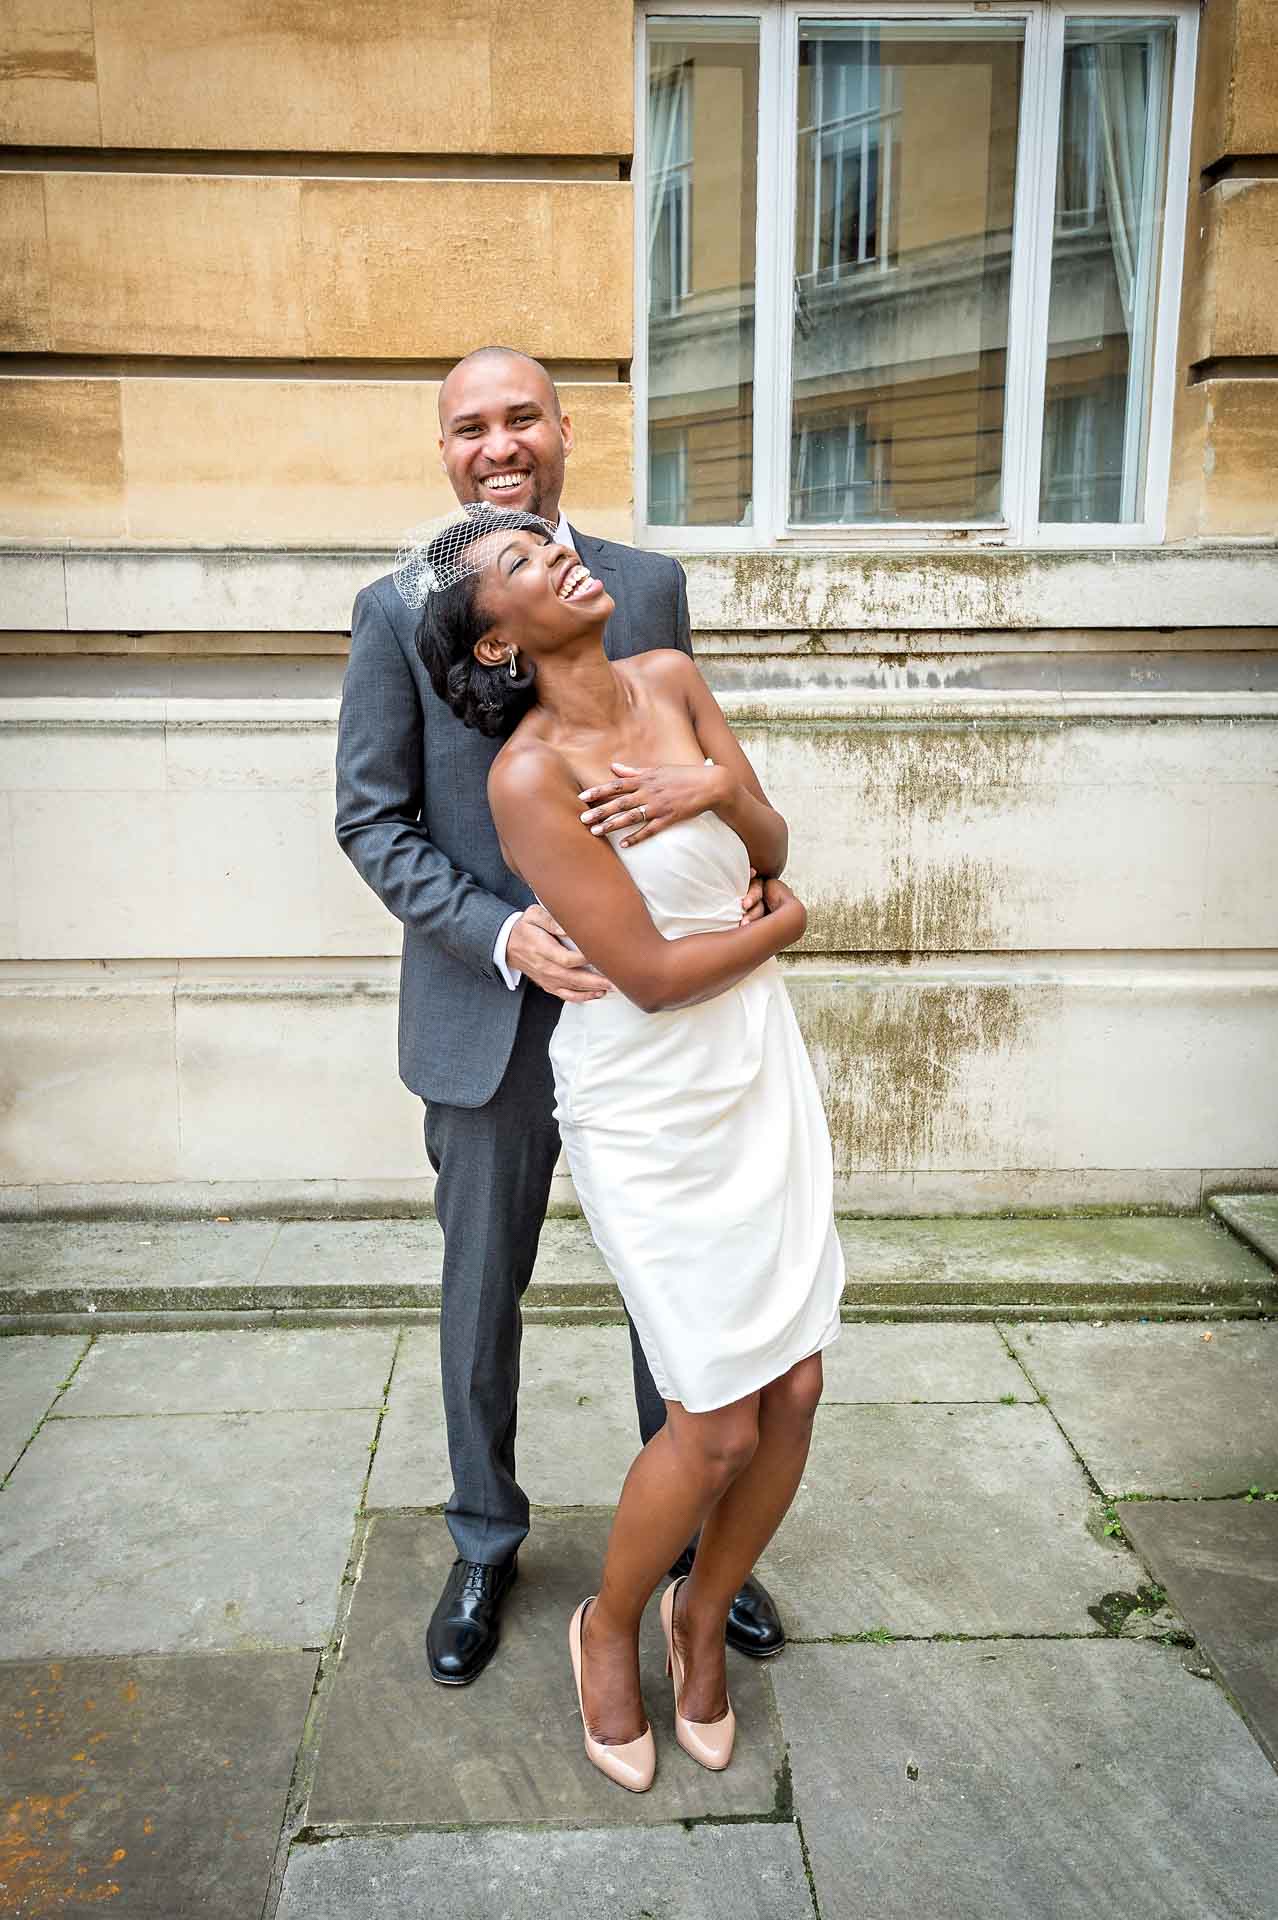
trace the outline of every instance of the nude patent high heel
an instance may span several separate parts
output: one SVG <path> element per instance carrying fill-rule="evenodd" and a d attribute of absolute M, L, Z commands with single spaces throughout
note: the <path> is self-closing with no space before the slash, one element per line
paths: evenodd
<path fill-rule="evenodd" d="M 654 1737 L 650 1726 L 636 1739 L 627 1743 L 613 1744 L 598 1741 L 591 1734 L 585 1717 L 581 1681 L 582 1647 L 582 1627 L 585 1613 L 595 1596 L 590 1596 L 579 1605 L 571 1619 L 569 1629 L 569 1649 L 582 1721 L 585 1750 L 588 1758 L 607 1777 L 631 1792 L 642 1793 L 650 1788 L 655 1774 L 656 1754 Z"/>
<path fill-rule="evenodd" d="M 709 1770 L 718 1771 L 726 1768 L 732 1757 L 736 1728 L 735 1715 L 730 1701 L 725 1715 L 713 1722 L 694 1722 L 682 1717 L 679 1706 L 684 1676 L 682 1663 L 674 1641 L 673 1616 L 676 1594 L 688 1576 L 683 1576 L 670 1586 L 662 1596 L 660 1614 L 667 1647 L 666 1672 L 673 1678 L 675 1701 L 675 1729 L 678 1742 L 689 1755 Z"/>

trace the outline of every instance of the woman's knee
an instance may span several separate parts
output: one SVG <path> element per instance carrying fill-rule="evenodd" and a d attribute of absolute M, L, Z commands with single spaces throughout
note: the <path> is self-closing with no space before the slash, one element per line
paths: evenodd
<path fill-rule="evenodd" d="M 768 1415 L 779 1417 L 790 1424 L 808 1425 L 812 1423 L 823 1392 L 823 1368 L 820 1353 L 807 1356 L 764 1389 L 763 1400 Z"/>
<path fill-rule="evenodd" d="M 694 1452 L 701 1475 L 719 1491 L 725 1489 L 750 1463 L 759 1444 L 758 1400 L 752 1399 L 711 1413 L 681 1417 L 679 1439 Z"/>

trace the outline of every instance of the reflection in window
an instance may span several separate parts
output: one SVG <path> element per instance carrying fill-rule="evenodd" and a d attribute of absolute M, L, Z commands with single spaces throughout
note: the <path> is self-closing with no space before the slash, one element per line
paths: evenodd
<path fill-rule="evenodd" d="M 1012 231 L 1023 41 L 1022 22 L 884 20 L 800 21 L 797 114 L 797 185 L 790 490 L 792 524 L 995 520 L 1000 514 Z M 860 423 L 842 483 L 810 484 L 812 435 L 833 414 Z"/>
<path fill-rule="evenodd" d="M 1141 518 L 1163 218 L 1174 24 L 1165 19 L 1109 19 L 1067 21 L 1050 306 L 1040 511 L 1043 521 L 1119 523 Z"/>
<path fill-rule="evenodd" d="M 649 523 L 658 526 L 747 524 L 751 516 L 753 466 L 756 161 L 758 141 L 758 21 L 650 19 L 648 30 L 646 203 L 649 265 L 648 356 Z"/>
<path fill-rule="evenodd" d="M 681 432 L 673 436 L 666 434 L 649 443 L 649 517 L 654 524 L 676 526 L 684 523 L 687 512 L 687 437 Z"/>
<path fill-rule="evenodd" d="M 652 86 L 649 101 L 650 157 L 650 304 L 652 313 L 663 316 L 675 314 L 689 290 L 692 164 L 690 135 L 692 68 L 683 66 L 663 74 Z"/>
<path fill-rule="evenodd" d="M 877 42 L 870 29 L 850 28 L 847 38 L 807 41 L 811 72 L 807 96 L 814 119 L 799 128 L 801 225 L 808 239 L 807 259 L 798 263 L 799 280 L 814 283 L 880 257 L 880 229 L 886 235 L 891 215 L 891 131 L 883 119 Z M 886 172 L 880 200 L 879 166 Z"/>
<path fill-rule="evenodd" d="M 1057 522 L 1118 522 L 1122 472 L 1122 381 L 1112 379 L 1100 381 L 1090 392 L 1058 393 L 1048 400 L 1044 421 L 1042 519 Z"/>
<path fill-rule="evenodd" d="M 799 433 L 794 494 L 796 517 L 815 523 L 849 524 L 878 517 L 883 508 L 890 450 L 884 442 L 871 439 L 867 414 L 856 412 L 832 419 L 814 418 L 804 421 Z"/>

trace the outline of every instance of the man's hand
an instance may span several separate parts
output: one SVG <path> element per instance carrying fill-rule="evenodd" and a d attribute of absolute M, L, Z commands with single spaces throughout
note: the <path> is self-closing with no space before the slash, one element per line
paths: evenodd
<path fill-rule="evenodd" d="M 545 991 L 566 1002 L 583 1002 L 597 1000 L 612 990 L 611 985 L 568 940 L 564 931 L 544 907 L 536 903 L 526 910 L 512 928 L 506 950 L 507 964 L 526 975 Z"/>
<path fill-rule="evenodd" d="M 750 868 L 750 886 L 741 903 L 742 907 L 741 926 L 751 924 L 762 918 L 767 911 L 764 898 L 764 882 L 760 880 L 755 870 Z"/>

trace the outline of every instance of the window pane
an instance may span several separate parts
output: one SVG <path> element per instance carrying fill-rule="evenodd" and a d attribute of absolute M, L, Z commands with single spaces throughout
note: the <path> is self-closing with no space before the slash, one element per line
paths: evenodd
<path fill-rule="evenodd" d="M 1142 518 L 1156 298 L 1163 219 L 1174 26 L 1167 19 L 1071 19 L 1066 26 L 1051 287 L 1040 509 L 1044 521 L 1119 523 Z"/>
<path fill-rule="evenodd" d="M 653 20 L 649 20 L 647 117 L 649 522 L 658 525 L 745 524 L 751 518 L 756 161 L 758 130 L 758 29 L 751 20 Z"/>
<path fill-rule="evenodd" d="M 1000 514 L 1010 265 L 1023 38 L 1020 22 L 801 21 L 797 113 L 797 190 L 790 515 L 794 524 L 995 519 Z"/>

